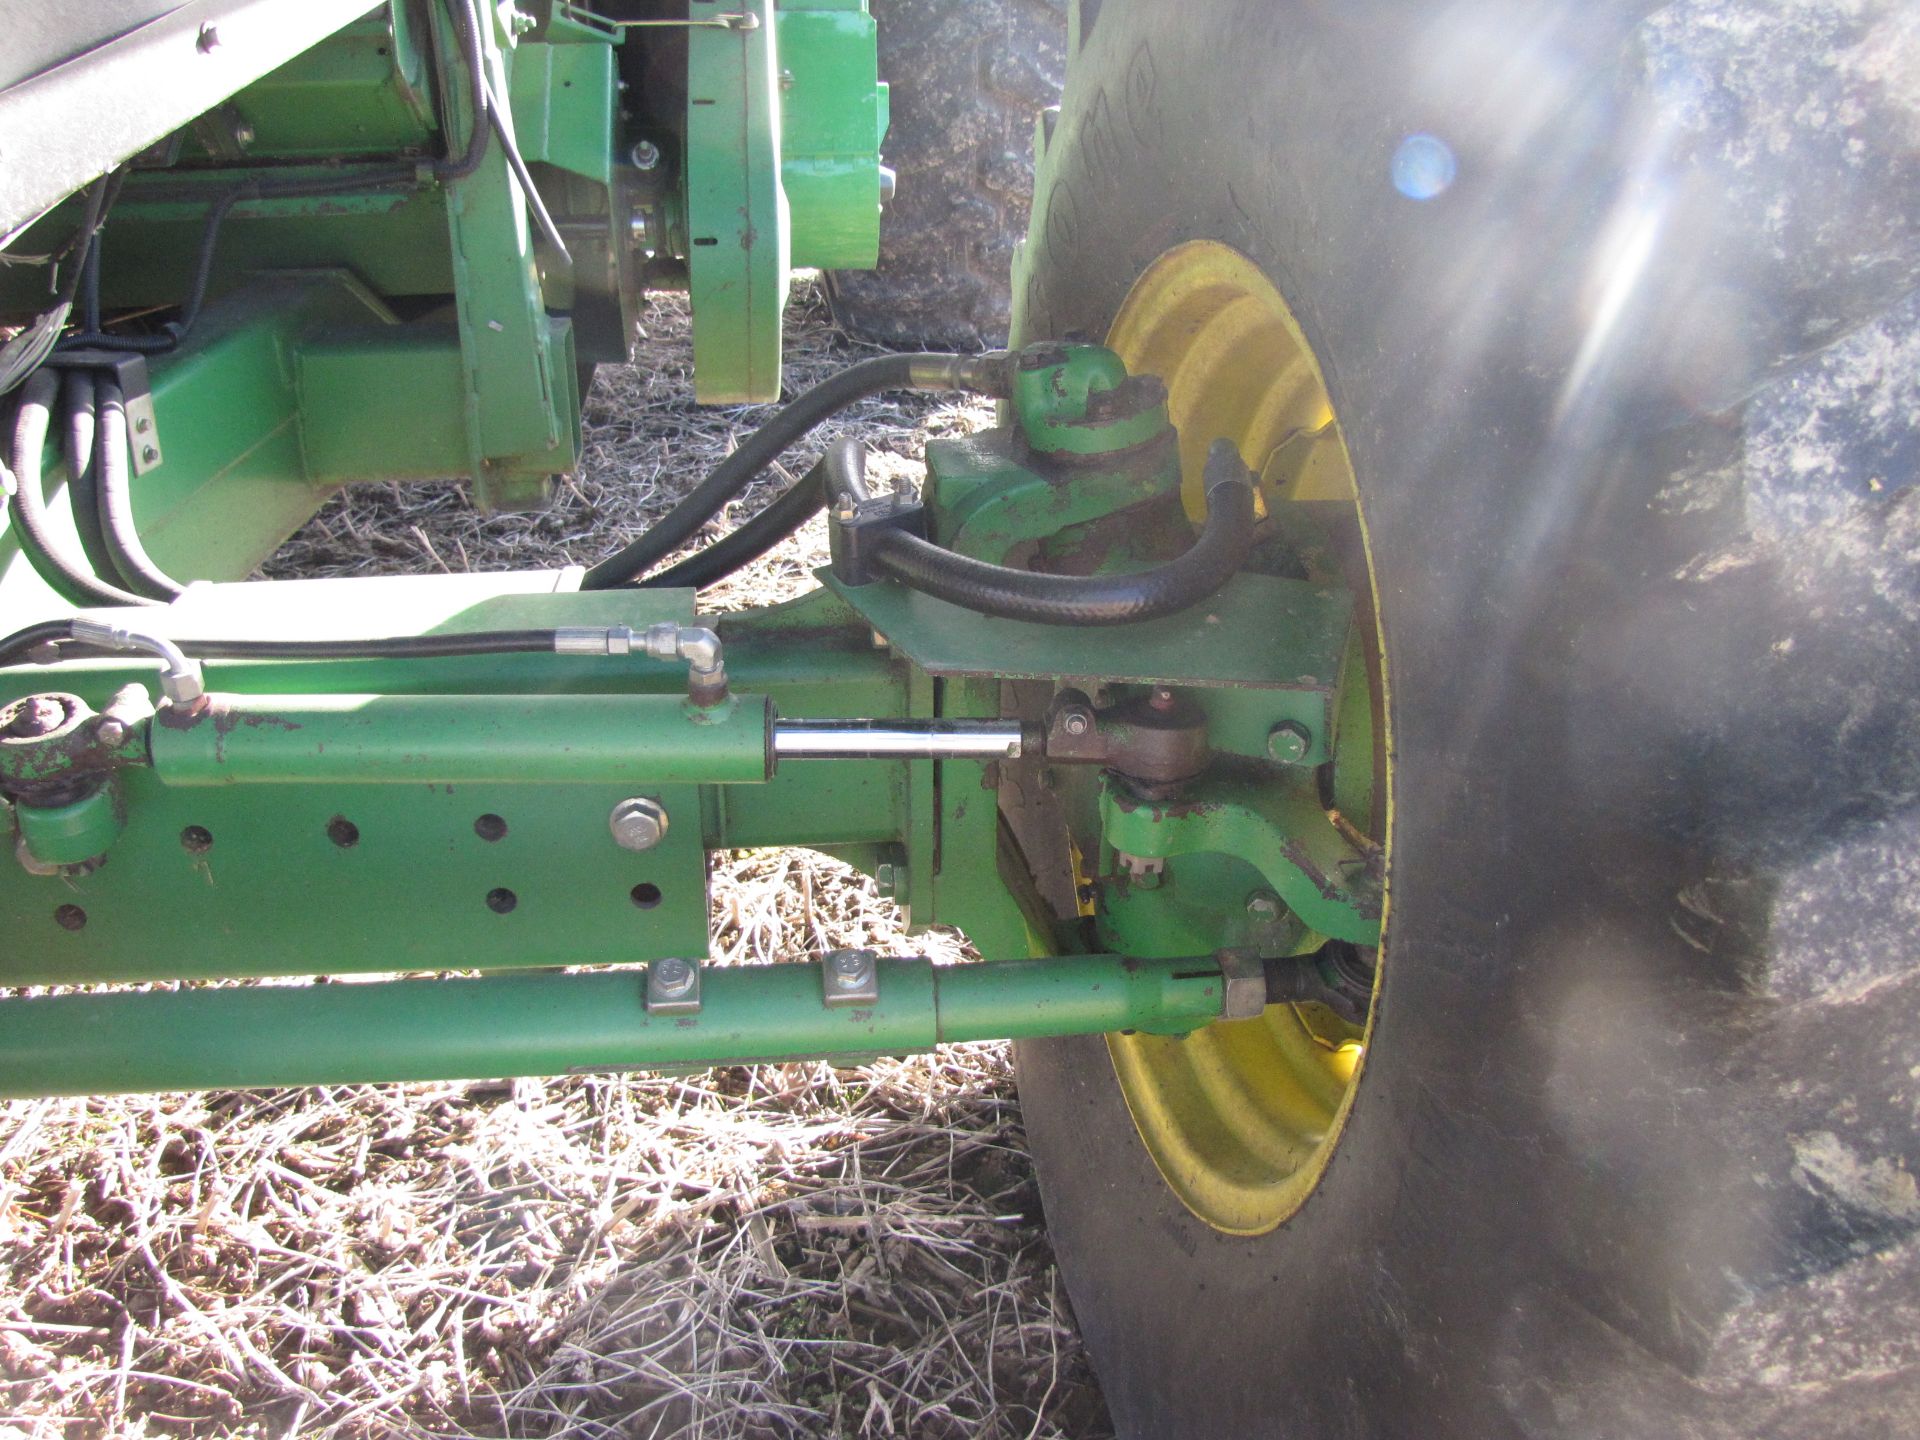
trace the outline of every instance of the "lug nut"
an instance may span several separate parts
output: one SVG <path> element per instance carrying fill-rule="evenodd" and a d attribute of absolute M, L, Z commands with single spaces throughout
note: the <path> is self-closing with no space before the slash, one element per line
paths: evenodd
<path fill-rule="evenodd" d="M 633 797 L 617 802 L 609 816 L 609 827 L 615 843 L 628 850 L 643 851 L 653 848 L 664 838 L 669 826 L 669 814 L 658 801 L 647 797 Z"/>

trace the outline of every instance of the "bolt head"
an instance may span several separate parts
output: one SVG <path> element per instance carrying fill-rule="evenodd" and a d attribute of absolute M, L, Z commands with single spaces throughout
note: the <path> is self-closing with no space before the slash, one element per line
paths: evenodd
<path fill-rule="evenodd" d="M 655 990 L 662 995 L 673 996 L 684 994 L 691 989 L 695 978 L 694 968 L 685 960 L 671 957 L 653 962 L 652 979 Z"/>
<path fill-rule="evenodd" d="M 876 865 L 874 875 L 876 891 L 883 898 L 892 898 L 897 892 L 899 881 L 898 869 L 893 862 L 882 862 Z"/>
<path fill-rule="evenodd" d="M 1093 723 L 1092 717 L 1083 710 L 1073 709 L 1065 712 L 1061 718 L 1061 726 L 1064 733 L 1069 736 L 1078 737 L 1086 735 L 1092 729 Z"/>
<path fill-rule="evenodd" d="M 127 734 L 127 727 L 123 721 L 116 717 L 109 715 L 101 718 L 95 728 L 95 739 L 102 746 L 108 748 L 116 748 L 125 741 Z"/>
<path fill-rule="evenodd" d="M 666 836 L 669 820 L 668 813 L 659 802 L 648 797 L 634 797 L 618 802 L 609 814 L 609 828 L 616 845 L 634 851 L 645 851 L 657 845 Z"/>
<path fill-rule="evenodd" d="M 1311 748 L 1311 737 L 1305 727 L 1294 721 L 1284 721 L 1272 727 L 1267 740 L 1267 751 L 1270 758 L 1282 764 L 1296 764 L 1304 760 Z"/>
<path fill-rule="evenodd" d="M 656 168 L 661 160 L 661 153 L 657 145 L 645 139 L 635 142 L 629 155 L 635 168 L 645 171 Z"/>
<path fill-rule="evenodd" d="M 156 448 L 150 445 L 142 446 L 141 454 L 142 462 L 151 465 L 158 457 L 158 452 Z"/>
<path fill-rule="evenodd" d="M 869 979 L 874 958 L 870 953 L 856 950 L 842 950 L 829 953 L 825 958 L 828 974 L 834 987 L 843 990 L 853 990 L 861 988 Z"/>
<path fill-rule="evenodd" d="M 1267 922 L 1279 919 L 1282 909 L 1278 897 L 1267 891 L 1258 891 L 1251 895 L 1246 902 L 1246 908 L 1250 917 L 1260 922 Z"/>

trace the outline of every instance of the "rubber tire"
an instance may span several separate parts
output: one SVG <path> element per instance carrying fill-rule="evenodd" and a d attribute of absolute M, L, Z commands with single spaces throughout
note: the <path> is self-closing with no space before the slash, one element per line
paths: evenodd
<path fill-rule="evenodd" d="M 977 350 L 1003 344 L 1008 330 L 1011 254 L 1027 223 L 1033 180 L 1031 157 L 1036 116 L 1059 98 L 1065 35 L 1064 0 L 874 0 L 881 75 L 891 86 L 891 119 L 883 155 L 897 175 L 896 194 L 883 213 L 878 270 L 829 272 L 827 289 L 839 325 L 856 336 L 901 349 Z"/>
<path fill-rule="evenodd" d="M 1087 14 L 1037 196 L 1015 339 L 1104 332 L 1134 277 L 1174 243 L 1210 237 L 1253 256 L 1289 299 L 1324 365 L 1358 474 L 1382 599 L 1395 749 L 1391 906 L 1377 1027 L 1346 1132 L 1305 1208 L 1265 1237 L 1225 1237 L 1182 1209 L 1139 1144 L 1099 1039 L 1021 1043 L 1018 1086 L 1060 1267 L 1122 1437 L 1888 1436 L 1920 1432 L 1920 956 L 1912 939 L 1920 912 L 1920 300 L 1920 173 L 1894 142 L 1917 118 L 1864 74 L 1895 13 L 1718 5 L 1366 6 L 1108 2 Z M 1413 133 L 1443 137 L 1458 162 L 1452 186 L 1423 203 L 1395 190 L 1395 151 Z"/>

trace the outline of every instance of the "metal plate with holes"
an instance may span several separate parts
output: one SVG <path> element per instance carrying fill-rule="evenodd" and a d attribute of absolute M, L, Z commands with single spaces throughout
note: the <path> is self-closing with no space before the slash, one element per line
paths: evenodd
<path fill-rule="evenodd" d="M 984 616 L 888 582 L 847 588 L 823 568 L 817 576 L 859 612 L 888 642 L 931 674 L 942 676 L 998 676 L 1022 680 L 1095 675 L 1110 682 L 1330 690 L 1336 681 L 1351 619 L 1351 600 L 1342 589 L 1252 574 L 1238 576 L 1205 604 L 1160 620 L 1100 628 L 1051 626 Z"/>

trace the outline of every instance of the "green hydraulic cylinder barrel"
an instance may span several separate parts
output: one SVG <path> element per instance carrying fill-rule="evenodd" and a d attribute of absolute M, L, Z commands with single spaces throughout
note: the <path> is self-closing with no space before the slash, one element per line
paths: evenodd
<path fill-rule="evenodd" d="M 766 781 L 770 772 L 771 711 L 765 697 L 739 696 L 705 710 L 675 695 L 211 695 L 204 706 L 188 711 L 162 709 L 150 726 L 150 754 L 155 773 L 167 785 L 410 783 L 615 783 L 686 784 Z"/>
<path fill-rule="evenodd" d="M 458 1079 L 913 1053 L 946 1041 L 1135 1029 L 1184 1033 L 1219 1016 L 1222 976 L 1212 959 L 1146 959 L 1101 955 L 936 966 L 924 958 L 880 959 L 874 999 L 828 1005 L 819 962 L 701 969 L 699 1010 L 691 1013 L 648 1012 L 644 972 L 632 969 L 576 974 L 549 972 L 457 979 L 80 994 L 0 1000 L 0 1097 Z"/>

